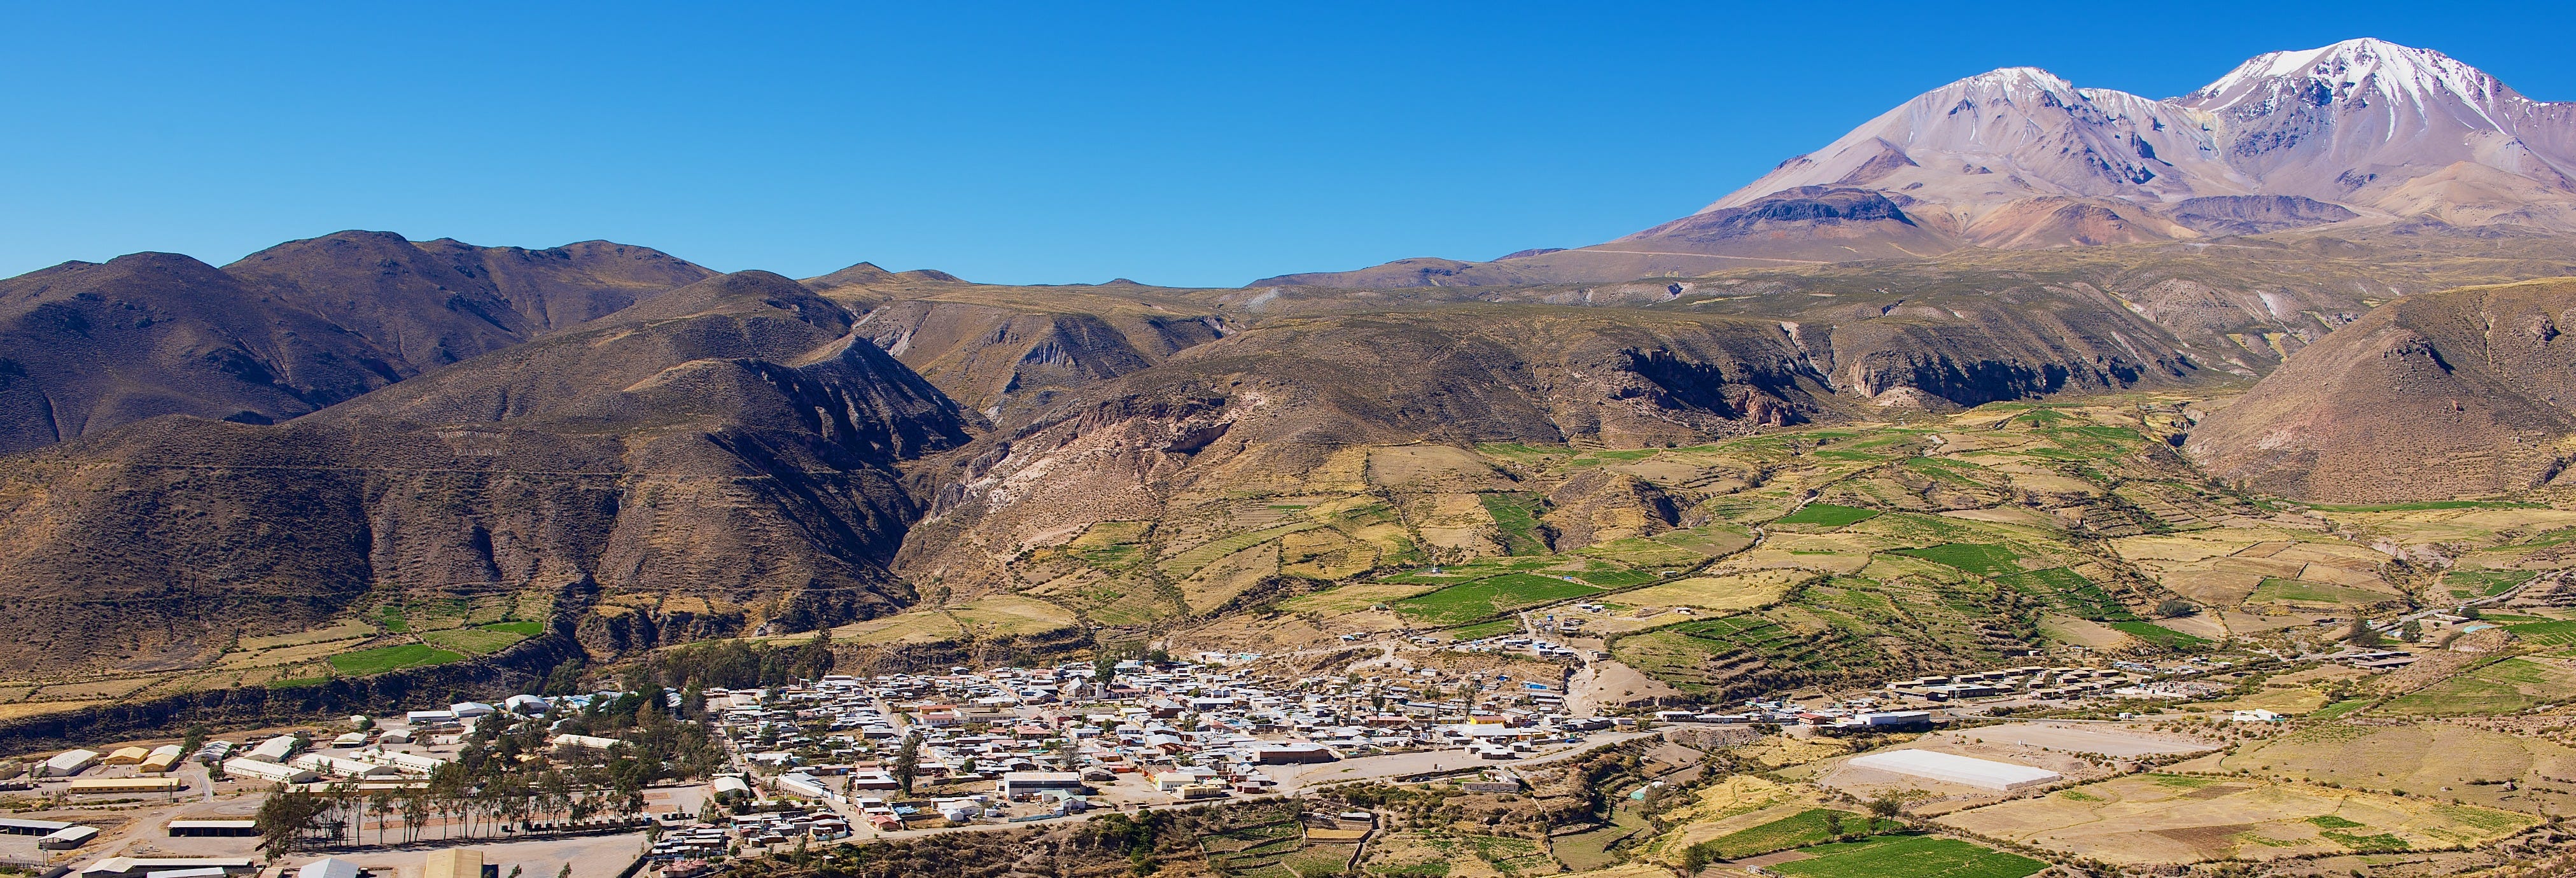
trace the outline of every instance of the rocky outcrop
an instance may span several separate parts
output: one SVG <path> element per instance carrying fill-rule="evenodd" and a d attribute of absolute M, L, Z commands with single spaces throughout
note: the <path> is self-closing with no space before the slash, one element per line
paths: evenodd
<path fill-rule="evenodd" d="M 2191 433 L 2186 451 L 2214 475 L 2269 492 L 2304 499 L 2354 503 L 2379 503 L 2512 493 L 2559 481 L 2576 458 L 2576 358 L 2561 327 L 2576 318 L 2576 281 L 2562 279 L 2422 294 L 2394 301 L 2311 344 L 2237 400 L 2203 420 Z"/>

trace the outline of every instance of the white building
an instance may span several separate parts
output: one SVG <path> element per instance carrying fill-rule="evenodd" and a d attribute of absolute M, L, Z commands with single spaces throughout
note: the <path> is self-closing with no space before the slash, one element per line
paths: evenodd
<path fill-rule="evenodd" d="M 319 775 L 313 771 L 245 757 L 237 757 L 223 762 L 224 772 L 229 776 L 279 783 L 310 783 L 319 779 Z"/>
<path fill-rule="evenodd" d="M 94 751 L 83 749 L 75 749 L 57 755 L 46 760 L 39 768 L 37 774 L 42 777 L 68 777 L 76 775 L 98 764 L 102 755 Z"/>
<path fill-rule="evenodd" d="M 573 734 L 558 734 L 550 740 L 551 746 L 557 749 L 571 749 L 576 748 L 605 751 L 623 742 L 618 739 L 594 736 Z"/>
<path fill-rule="evenodd" d="M 267 739 L 254 747 L 244 755 L 248 758 L 283 765 L 287 760 L 299 747 L 301 742 L 292 736 L 283 735 Z"/>
<path fill-rule="evenodd" d="M 287 764 L 291 767 L 304 769 L 321 774 L 360 779 L 398 776 L 403 772 L 392 766 L 313 753 L 296 757 Z"/>

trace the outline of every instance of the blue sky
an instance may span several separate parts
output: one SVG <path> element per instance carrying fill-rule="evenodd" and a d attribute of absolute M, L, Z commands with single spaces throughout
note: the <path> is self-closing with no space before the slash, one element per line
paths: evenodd
<path fill-rule="evenodd" d="M 1685 214 L 1920 91 L 1997 66 L 2041 65 L 2078 83 L 2164 97 L 2194 89 L 2250 55 L 2368 35 L 2443 50 L 2542 100 L 2576 100 L 2556 4 L 2481 3 L 2474 17 L 2433 4 L 2203 5 L 1471 4 L 784 5 L 278 4 L 247 12 L 207 5 L 9 4 L 0 32 L 0 275 L 146 249 L 182 252 L 219 264 L 280 241 L 354 227 L 536 248 L 596 237 L 656 247 L 720 270 L 762 268 L 805 277 L 865 259 L 893 269 L 941 268 L 978 281 L 1236 285 L 1274 273 L 1351 268 L 1411 255 L 1485 259 L 1519 248 L 1589 244 Z"/>

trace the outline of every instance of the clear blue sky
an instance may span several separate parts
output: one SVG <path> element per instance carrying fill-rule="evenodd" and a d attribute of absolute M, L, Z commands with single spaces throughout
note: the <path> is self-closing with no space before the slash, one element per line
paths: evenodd
<path fill-rule="evenodd" d="M 2194 89 L 2250 55 L 2368 35 L 2445 50 L 2538 99 L 2576 100 L 2561 4 L 2482 3 L 2468 16 L 2435 4 L 1997 5 L 1777 3 L 1656 6 L 1192 3 L 1093 11 L 1084 5 L 715 8 L 734 4 L 281 4 L 251 13 L 220 5 L 11 4 L 0 22 L 0 275 L 146 249 L 184 252 L 219 264 L 277 242 L 352 227 L 538 248 L 595 237 L 652 246 L 721 270 L 764 268 L 803 277 L 866 259 L 893 269 L 940 268 L 980 281 L 1237 285 L 1273 273 L 1350 268 L 1413 255 L 1487 259 L 1518 248 L 1590 244 L 1684 214 L 1919 92 L 1993 67 L 2036 64 L 2082 84 L 2164 97 Z"/>

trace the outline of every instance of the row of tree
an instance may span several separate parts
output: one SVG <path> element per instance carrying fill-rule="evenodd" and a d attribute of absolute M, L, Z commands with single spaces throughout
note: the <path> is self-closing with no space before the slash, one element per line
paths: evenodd
<path fill-rule="evenodd" d="M 415 786 L 361 790 L 355 782 L 277 790 L 268 797 L 254 820 L 261 835 L 260 849 L 273 860 L 313 846 L 368 842 L 365 832 L 372 827 L 374 843 L 383 844 L 398 822 L 402 842 L 416 841 L 434 825 L 441 838 L 473 838 L 515 824 L 630 816 L 643 812 L 645 787 L 659 780 L 706 775 L 723 764 L 723 753 L 701 724 L 671 717 L 659 692 L 602 700 L 550 730 L 543 720 L 480 724 L 464 740 L 458 753 Z M 616 737 L 624 742 L 604 752 L 582 749 L 557 750 L 548 743 L 557 732 Z"/>

